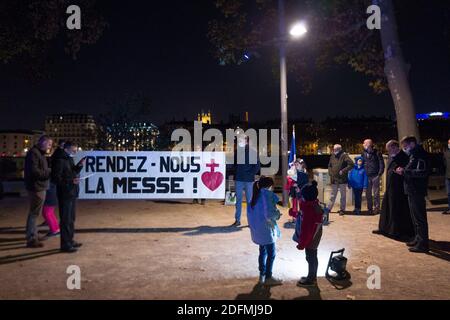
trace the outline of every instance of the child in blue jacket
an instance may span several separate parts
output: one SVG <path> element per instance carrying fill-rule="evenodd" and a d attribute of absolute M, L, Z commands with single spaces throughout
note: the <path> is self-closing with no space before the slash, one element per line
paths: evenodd
<path fill-rule="evenodd" d="M 355 167 L 349 172 L 348 177 L 348 187 L 354 190 L 353 191 L 355 202 L 355 207 L 354 214 L 361 214 L 361 209 L 362 195 L 363 191 L 367 189 L 368 185 L 368 177 L 364 168 L 364 159 L 361 157 L 357 157 L 355 160 Z"/>
<path fill-rule="evenodd" d="M 280 219 L 280 213 L 276 206 L 279 198 L 273 193 L 272 188 L 274 184 L 273 178 L 261 176 L 259 180 L 254 183 L 252 197 L 248 213 L 248 221 L 252 239 L 255 244 L 259 245 L 259 270 L 260 272 L 259 283 L 267 286 L 280 285 L 282 281 L 272 276 L 272 271 L 276 254 L 276 247 L 275 243 L 280 236 L 280 231 L 276 221 Z"/>

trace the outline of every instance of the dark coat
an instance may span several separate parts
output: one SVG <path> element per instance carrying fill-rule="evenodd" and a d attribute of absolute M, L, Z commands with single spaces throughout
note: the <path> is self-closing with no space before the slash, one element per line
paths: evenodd
<path fill-rule="evenodd" d="M 351 159 L 346 153 L 341 151 L 338 155 L 331 155 L 328 167 L 328 170 L 332 184 L 348 184 L 348 175 L 349 171 L 353 169 L 354 163 Z M 342 176 L 338 172 L 342 170 Z"/>
<path fill-rule="evenodd" d="M 255 152 L 257 159 L 257 163 L 250 163 L 250 149 L 248 145 L 245 148 L 245 159 L 244 163 L 239 164 L 237 160 L 238 160 L 238 152 L 236 152 L 235 163 L 235 173 L 236 171 L 235 181 L 246 182 L 255 182 L 255 175 L 257 175 L 260 170 L 260 165 L 257 152 L 256 150 L 252 150 Z"/>
<path fill-rule="evenodd" d="M 405 168 L 404 179 L 404 189 L 406 194 L 411 195 L 426 196 L 428 187 L 429 168 L 429 164 L 428 153 L 424 150 L 422 146 L 418 145 L 410 152 L 409 161 Z"/>
<path fill-rule="evenodd" d="M 47 190 L 49 186 L 49 181 L 51 173 L 51 170 L 44 152 L 39 149 L 38 146 L 33 146 L 27 153 L 25 159 L 24 174 L 24 178 L 25 186 L 28 191 L 38 192 Z"/>
<path fill-rule="evenodd" d="M 64 154 L 60 154 L 52 159 L 52 181 L 56 184 L 57 190 L 58 198 L 69 199 L 78 197 L 79 191 L 79 184 L 74 184 L 73 180 L 78 177 L 80 172 L 82 169 L 82 165 L 75 165 L 73 158 L 64 152 Z"/>
<path fill-rule="evenodd" d="M 449 179 L 450 179 L 450 150 L 448 150 L 444 152 L 444 165 L 446 169 L 446 178 Z"/>
<path fill-rule="evenodd" d="M 57 194 L 56 185 L 52 183 L 50 183 L 49 189 L 47 189 L 44 205 L 46 206 L 50 206 L 54 207 L 58 205 L 57 198 Z"/>
<path fill-rule="evenodd" d="M 365 170 L 368 177 L 371 178 L 378 176 L 382 176 L 384 172 L 385 168 L 384 159 L 383 160 L 383 155 L 375 149 L 374 149 L 370 152 L 364 150 L 361 155 L 362 159 L 363 157 Z"/>
<path fill-rule="evenodd" d="M 401 150 L 397 155 L 389 159 L 387 167 L 386 178 L 386 191 L 384 195 L 381 210 L 379 224 L 379 230 L 386 235 L 397 239 L 408 240 L 414 237 L 415 233 L 408 203 L 408 199 L 403 190 L 404 177 L 396 173 L 395 170 L 399 167 L 406 167 L 409 161 L 409 157 Z"/>

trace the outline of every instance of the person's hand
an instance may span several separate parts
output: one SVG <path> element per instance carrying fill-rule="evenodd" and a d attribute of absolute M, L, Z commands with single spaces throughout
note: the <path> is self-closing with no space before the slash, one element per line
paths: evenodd
<path fill-rule="evenodd" d="M 297 249 L 300 250 L 304 250 L 305 248 L 299 244 L 298 246 L 297 244 Z"/>
<path fill-rule="evenodd" d="M 80 182 L 80 178 L 74 178 L 73 181 L 74 184 L 78 185 Z"/>
<path fill-rule="evenodd" d="M 86 161 L 86 157 L 84 157 L 79 161 L 78 165 L 84 166 Z"/>
<path fill-rule="evenodd" d="M 400 167 L 399 167 L 395 170 L 395 174 L 396 173 L 400 175 L 403 175 L 404 173 L 404 168 Z"/>

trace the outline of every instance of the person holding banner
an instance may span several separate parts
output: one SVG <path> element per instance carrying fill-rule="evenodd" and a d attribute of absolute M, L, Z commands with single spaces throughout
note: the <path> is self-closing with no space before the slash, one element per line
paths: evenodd
<path fill-rule="evenodd" d="M 79 175 L 84 165 L 85 160 L 84 158 L 75 166 L 73 158 L 77 152 L 78 146 L 74 143 L 67 141 L 64 146 L 64 153 L 61 153 L 53 158 L 52 167 L 52 176 L 57 188 L 57 194 L 59 206 L 60 218 L 61 246 L 61 251 L 69 253 L 73 253 L 77 251 L 77 248 L 81 247 L 81 243 L 77 243 L 74 239 L 75 206 L 79 191 L 79 184 L 80 180 Z"/>
<path fill-rule="evenodd" d="M 241 217 L 243 194 L 245 189 L 245 194 L 247 206 L 247 213 L 252 197 L 253 182 L 255 181 L 255 177 L 260 169 L 260 165 L 256 150 L 250 148 L 248 141 L 248 136 L 243 135 L 238 137 L 237 158 L 235 169 L 236 206 L 235 217 L 235 221 L 232 227 L 237 227 L 241 225 Z M 240 154 L 244 155 L 243 159 L 241 159 Z"/>

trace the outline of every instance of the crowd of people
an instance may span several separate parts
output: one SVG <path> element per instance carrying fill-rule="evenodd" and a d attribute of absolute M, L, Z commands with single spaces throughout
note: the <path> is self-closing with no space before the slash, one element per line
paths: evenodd
<path fill-rule="evenodd" d="M 78 196 L 80 179 L 79 175 L 85 162 L 85 158 L 75 165 L 73 158 L 78 149 L 77 145 L 69 141 L 59 141 L 56 150 L 50 155 L 53 143 L 51 138 L 44 135 L 39 139 L 38 143 L 29 150 L 25 159 L 24 178 L 29 200 L 30 207 L 26 227 L 27 248 L 40 248 L 44 246 L 43 241 L 51 237 L 60 236 L 60 248 L 62 252 L 75 253 L 83 244 L 74 241 L 76 201 Z M 37 220 L 41 212 L 49 229 L 49 233 L 45 237 L 40 237 L 38 231 Z M 55 214 L 55 208 L 59 206 L 59 224 Z"/>
<path fill-rule="evenodd" d="M 372 232 L 406 242 L 411 252 L 424 253 L 429 252 L 429 241 L 427 215 L 425 198 L 428 190 L 429 162 L 427 153 L 413 136 L 404 137 L 400 142 L 392 140 L 385 145 L 389 157 L 386 167 L 382 154 L 375 148 L 372 139 L 364 140 L 362 154 L 353 161 L 339 144 L 334 145 L 328 168 L 331 186 L 331 194 L 328 204 L 321 206 L 318 197 L 317 181 L 309 181 L 305 162 L 299 159 L 292 163 L 288 173 L 285 189 L 289 192 L 290 202 L 289 214 L 295 226 L 293 238 L 299 250 L 305 250 L 309 269 L 308 275 L 300 280 L 298 284 L 304 286 L 315 285 L 318 265 L 317 252 L 322 234 L 322 226 L 327 225 L 338 193 L 340 193 L 340 208 L 338 213 L 343 216 L 346 212 L 346 193 L 348 187 L 353 191 L 355 202 L 354 214 L 361 214 L 362 194 L 366 194 L 368 214 L 380 214 L 379 227 Z M 76 252 L 82 244 L 74 240 L 76 209 L 76 201 L 79 192 L 80 174 L 85 162 L 85 158 L 75 165 L 73 159 L 78 149 L 77 145 L 69 141 L 59 141 L 56 150 L 50 155 L 53 143 L 50 137 L 42 136 L 36 145 L 29 150 L 26 156 L 24 174 L 26 187 L 29 197 L 29 212 L 26 225 L 27 246 L 31 248 L 43 248 L 43 240 L 60 235 L 60 251 L 71 253 Z M 238 141 L 238 148 L 244 148 L 244 161 L 236 165 L 236 207 L 234 227 L 241 226 L 242 204 L 244 192 L 247 204 L 247 216 L 253 242 L 259 246 L 259 262 L 260 284 L 278 285 L 282 281 L 272 276 L 273 265 L 276 255 L 276 240 L 282 235 L 276 222 L 282 217 L 277 207 L 279 200 L 273 190 L 273 178 L 261 176 L 256 182 L 256 177 L 260 170 L 259 161 L 251 163 L 248 139 L 244 138 Z M 449 209 L 442 214 L 450 214 L 450 139 L 448 149 L 444 154 L 445 176 L 449 205 Z M 39 237 L 37 220 L 41 213 L 50 232 L 44 237 Z M 380 181 L 386 169 L 386 188 L 383 201 L 380 201 Z M 54 213 L 59 206 L 59 223 Z"/>
<path fill-rule="evenodd" d="M 426 204 L 430 166 L 427 153 L 414 136 L 407 136 L 400 141 L 392 140 L 385 145 L 388 156 L 388 161 L 386 166 L 382 153 L 375 148 L 372 139 L 364 140 L 361 156 L 356 157 L 355 163 L 339 144 L 334 145 L 333 152 L 330 158 L 328 168 L 331 186 L 331 195 L 328 203 L 323 209 L 318 200 L 317 182 L 308 180 L 305 163 L 301 160 L 295 161 L 287 173 L 287 180 L 284 189 L 289 193 L 290 203 L 289 214 L 295 224 L 294 240 L 299 250 L 305 249 L 306 258 L 309 268 L 308 275 L 300 279 L 297 285 L 304 286 L 315 285 L 317 276 L 317 250 L 322 234 L 322 226 L 327 225 L 329 221 L 329 215 L 334 205 L 338 193 L 340 193 L 340 208 L 338 213 L 343 216 L 346 212 L 346 193 L 348 188 L 353 191 L 355 203 L 354 214 L 361 215 L 362 195 L 366 195 L 368 214 L 373 215 L 380 214 L 378 229 L 371 232 L 405 242 L 411 253 L 427 253 L 429 249 L 429 240 Z M 273 192 L 273 179 L 263 176 L 254 182 L 259 170 L 259 164 L 236 164 L 236 183 L 243 182 L 247 187 L 236 188 L 237 193 L 236 214 L 234 226 L 240 226 L 241 206 L 244 189 L 247 202 L 247 216 L 253 242 L 259 246 L 259 260 L 260 284 L 276 285 L 282 282 L 271 275 L 276 254 L 276 241 L 280 236 L 280 230 L 277 225 L 280 214 L 277 208 L 278 197 Z M 444 154 L 445 175 L 449 208 L 443 214 L 450 214 L 450 139 L 448 149 Z M 380 198 L 380 181 L 386 169 L 386 188 L 382 202 Z M 242 144 L 246 149 L 246 155 L 249 151 L 249 145 Z"/>

